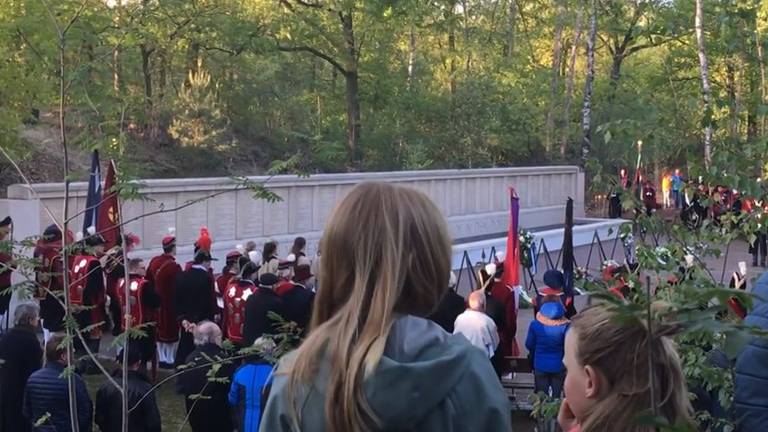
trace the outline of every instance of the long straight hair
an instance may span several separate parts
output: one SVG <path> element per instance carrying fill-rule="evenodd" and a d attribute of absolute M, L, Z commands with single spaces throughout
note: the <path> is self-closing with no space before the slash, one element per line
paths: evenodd
<path fill-rule="evenodd" d="M 374 371 L 382 357 L 391 328 L 397 314 L 427 316 L 434 311 L 446 290 L 450 267 L 451 244 L 445 222 L 439 210 L 424 194 L 412 189 L 384 183 L 363 183 L 354 188 L 337 206 L 324 231 L 320 277 L 320 289 L 315 300 L 309 335 L 298 350 L 293 362 L 287 369 L 288 379 L 287 396 L 293 407 L 292 416 L 297 425 L 301 425 L 301 414 L 297 406 L 300 389 L 309 387 L 317 375 L 319 359 L 325 358 L 332 365 L 325 393 L 325 424 L 328 431 L 371 431 L 380 426 L 364 392 L 364 379 Z"/>
<path fill-rule="evenodd" d="M 693 426 L 692 411 L 685 379 L 674 343 L 667 335 L 674 332 L 674 327 L 654 322 L 654 337 L 650 339 L 647 324 L 639 320 L 627 322 L 619 321 L 615 313 L 608 310 L 600 304 L 584 310 L 573 318 L 571 328 L 577 338 L 577 358 L 581 366 L 591 366 L 604 376 L 607 386 L 598 396 L 598 400 L 587 415 L 581 426 L 581 432 L 600 432 L 610 430 L 621 430 L 625 432 L 650 432 L 654 428 L 638 424 L 638 415 L 652 412 L 650 367 L 654 368 L 656 403 L 659 415 L 673 425 Z M 652 351 L 653 365 L 649 364 L 648 352 L 649 344 Z"/>

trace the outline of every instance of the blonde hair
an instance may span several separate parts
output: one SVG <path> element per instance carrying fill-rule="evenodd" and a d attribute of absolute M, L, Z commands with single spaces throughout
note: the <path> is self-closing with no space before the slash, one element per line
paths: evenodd
<path fill-rule="evenodd" d="M 649 335 L 646 321 L 636 320 L 627 322 L 619 320 L 615 313 L 599 305 L 584 310 L 573 318 L 571 328 L 577 338 L 576 357 L 580 365 L 593 367 L 607 385 L 599 390 L 598 400 L 582 422 L 581 432 L 600 432 L 608 430 L 621 430 L 627 432 L 647 432 L 655 429 L 637 424 L 637 417 L 642 414 L 652 412 L 648 349 Z M 691 416 L 692 410 L 684 376 L 674 342 L 666 335 L 673 334 L 675 327 L 654 322 L 653 327 L 654 336 L 651 342 L 655 396 L 658 415 L 668 420 L 670 424 L 694 424 Z"/>
<path fill-rule="evenodd" d="M 318 370 L 318 359 L 327 358 L 331 365 L 325 396 L 325 417 L 326 431 L 370 431 L 379 427 L 379 422 L 366 397 L 363 386 L 364 379 L 374 371 L 382 357 L 391 328 L 397 314 L 427 316 L 434 311 L 446 290 L 450 268 L 451 244 L 445 222 L 438 208 L 422 193 L 412 189 L 384 183 L 362 183 L 351 190 L 336 208 L 326 227 L 323 235 L 319 290 L 315 300 L 309 335 L 297 351 L 293 363 L 288 365 L 287 396 L 292 405 L 292 418 L 299 426 L 301 414 L 297 408 L 299 389 L 310 387 Z"/>

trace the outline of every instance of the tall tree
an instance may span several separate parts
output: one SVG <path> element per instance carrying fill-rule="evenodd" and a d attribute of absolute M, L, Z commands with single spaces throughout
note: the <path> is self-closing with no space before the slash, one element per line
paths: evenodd
<path fill-rule="evenodd" d="M 568 70 L 566 80 L 566 92 L 563 111 L 563 126 L 560 141 L 560 155 L 564 157 L 566 155 L 569 136 L 569 125 L 571 121 L 571 106 L 573 98 L 575 82 L 576 62 L 577 55 L 580 47 L 583 29 L 583 8 L 579 7 L 577 12 L 575 24 L 574 33 L 569 55 Z"/>
<path fill-rule="evenodd" d="M 587 68 L 582 110 L 582 130 L 581 163 L 584 166 L 591 150 L 592 142 L 592 97 L 595 72 L 595 49 L 597 30 L 597 0 L 589 0 L 590 16 L 589 32 L 587 40 Z"/>
<path fill-rule="evenodd" d="M 704 117 L 704 159 L 706 167 L 710 166 L 712 159 L 712 143 L 713 133 L 711 104 L 712 94 L 712 90 L 709 78 L 709 67 L 705 43 L 705 38 L 703 24 L 704 19 L 703 0 L 696 0 L 695 15 L 695 30 L 699 63 L 699 69 L 701 81 L 703 99 Z"/>

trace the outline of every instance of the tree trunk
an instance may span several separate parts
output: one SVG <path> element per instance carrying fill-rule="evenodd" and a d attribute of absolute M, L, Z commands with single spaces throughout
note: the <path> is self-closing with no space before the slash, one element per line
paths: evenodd
<path fill-rule="evenodd" d="M 559 2 L 555 25 L 553 47 L 553 53 L 551 69 L 550 94 L 548 111 L 547 111 L 545 131 L 545 152 L 549 155 L 554 144 L 555 128 L 555 110 L 557 105 L 556 100 L 558 98 L 559 90 L 560 71 L 562 60 L 562 40 L 564 13 L 563 2 Z"/>
<path fill-rule="evenodd" d="M 190 43 L 187 54 L 187 65 L 188 75 L 185 81 L 185 84 L 188 88 L 190 84 L 190 77 L 198 74 L 200 65 L 200 44 L 196 41 L 190 41 Z"/>
<path fill-rule="evenodd" d="M 354 31 L 354 26 L 352 12 L 340 14 L 344 34 L 346 53 L 347 57 L 345 67 L 345 74 L 346 90 L 348 149 L 351 166 L 352 170 L 359 171 L 362 167 L 362 155 L 359 146 L 361 131 L 361 118 L 359 94 L 358 69 L 358 55 Z"/>
<path fill-rule="evenodd" d="M 767 90 L 766 85 L 766 69 L 763 46 L 760 32 L 758 27 L 755 34 L 755 38 L 760 74 L 760 105 L 765 105 L 767 96 L 766 94 Z M 759 122 L 761 135 L 765 135 L 766 131 L 765 116 L 761 115 Z"/>
<path fill-rule="evenodd" d="M 695 29 L 700 67 L 700 73 L 702 85 L 704 108 L 705 123 L 704 138 L 704 159 L 707 169 L 711 164 L 713 128 L 711 121 L 711 96 L 712 92 L 709 79 L 708 62 L 705 45 L 703 25 L 703 0 L 696 0 L 695 21 Z"/>
<path fill-rule="evenodd" d="M 159 83 L 159 88 L 158 97 L 159 101 L 163 101 L 165 97 L 167 82 L 167 75 L 168 61 L 164 51 L 161 49 L 159 53 L 160 60 Z"/>
<path fill-rule="evenodd" d="M 455 33 L 453 29 L 449 32 L 448 40 L 448 44 L 450 55 L 450 71 L 449 82 L 450 94 L 453 96 L 456 92 L 456 48 Z"/>
<path fill-rule="evenodd" d="M 563 120 L 561 132 L 562 132 L 560 143 L 560 152 L 561 156 L 565 156 L 567 151 L 568 140 L 571 118 L 571 104 L 573 99 L 576 63 L 577 54 L 581 42 L 583 22 L 583 10 L 580 8 L 577 13 L 574 33 L 573 44 L 570 51 L 569 56 L 568 72 L 566 80 L 566 94 L 563 112 Z"/>
<path fill-rule="evenodd" d="M 618 88 L 618 84 L 621 77 L 621 69 L 625 55 L 623 52 L 616 52 L 612 57 L 612 62 L 610 78 L 611 96 L 611 100 L 614 98 Z"/>
<path fill-rule="evenodd" d="M 582 116 L 582 134 L 583 136 L 581 150 L 581 166 L 584 167 L 591 150 L 591 133 L 592 111 L 592 95 L 595 70 L 595 48 L 597 29 L 597 0 L 591 0 L 590 22 L 589 33 L 587 41 L 587 72 L 583 99 Z"/>
<path fill-rule="evenodd" d="M 726 91 L 728 95 L 729 105 L 729 119 L 730 121 L 729 130 L 730 137 L 733 141 L 737 139 L 738 132 L 739 110 L 739 104 L 737 98 L 737 93 L 736 72 L 733 58 L 728 58 L 726 61 Z"/>
<path fill-rule="evenodd" d="M 507 35 L 504 47 L 503 54 L 504 57 L 511 57 L 514 51 L 515 44 L 516 28 L 516 22 L 518 13 L 517 10 L 517 4 L 516 0 L 509 0 L 508 9 L 508 24 Z"/>
<path fill-rule="evenodd" d="M 147 114 L 151 112 L 153 104 L 153 94 L 152 79 L 150 59 L 154 49 L 149 49 L 144 43 L 140 44 L 140 49 L 142 61 L 142 71 L 144 82 L 145 104 L 147 108 Z"/>
<path fill-rule="evenodd" d="M 409 48 L 408 55 L 407 78 L 407 89 L 411 90 L 414 73 L 416 50 L 416 37 L 413 28 L 409 31 Z"/>

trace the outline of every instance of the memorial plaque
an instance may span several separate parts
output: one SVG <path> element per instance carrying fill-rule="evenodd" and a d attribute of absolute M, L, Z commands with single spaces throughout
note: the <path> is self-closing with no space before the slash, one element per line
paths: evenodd
<path fill-rule="evenodd" d="M 299 186 L 291 189 L 288 218 L 289 216 L 289 228 L 291 232 L 303 232 L 312 230 L 313 220 L 313 209 L 314 205 L 313 196 L 313 188 L 308 186 L 303 187 Z"/>
<path fill-rule="evenodd" d="M 215 240 L 232 240 L 236 239 L 235 229 L 237 225 L 236 214 L 236 209 L 237 201 L 236 192 L 231 192 L 209 199 L 207 203 L 208 211 L 208 217 L 209 229 L 216 232 L 216 236 Z"/>
<path fill-rule="evenodd" d="M 337 202 L 337 185 L 317 185 L 314 194 L 316 198 L 314 202 L 313 229 L 315 231 L 322 230 Z"/>
<path fill-rule="evenodd" d="M 288 224 L 288 203 L 290 199 L 290 188 L 279 188 L 274 191 L 281 196 L 282 201 L 264 204 L 264 235 L 271 236 L 289 233 Z"/>
<path fill-rule="evenodd" d="M 260 237 L 264 235 L 264 215 L 265 200 L 258 200 L 252 197 L 251 192 L 247 191 L 238 191 L 236 197 L 236 214 L 237 237 L 245 241 L 249 240 L 255 237 Z"/>
<path fill-rule="evenodd" d="M 139 217 L 144 213 L 143 208 L 143 202 L 139 200 L 135 200 L 133 201 L 127 201 L 122 203 L 122 222 L 128 221 L 135 218 Z M 144 225 L 142 219 L 138 219 L 124 225 L 124 229 L 126 233 L 132 233 L 138 236 L 143 244 L 145 240 L 144 229 Z M 146 247 L 151 247 L 161 243 L 159 238 L 156 243 L 151 240 L 153 239 L 146 239 L 151 242 Z"/>
<path fill-rule="evenodd" d="M 204 226 L 208 227 L 211 237 L 215 241 L 218 233 L 215 226 L 210 226 L 208 220 L 208 207 L 206 201 L 201 201 L 181 209 L 176 213 L 177 233 L 178 242 L 182 244 L 192 244 L 199 238 L 200 232 L 200 228 Z M 183 205 L 188 202 L 207 197 L 206 193 L 194 193 L 184 192 L 177 195 L 177 205 Z"/>
<path fill-rule="evenodd" d="M 168 234 L 168 228 L 174 228 L 178 229 L 175 212 L 166 212 L 157 214 L 150 215 L 142 219 L 144 228 L 143 230 L 145 237 L 142 242 L 145 246 L 158 245 L 162 238 Z M 154 201 L 144 201 L 144 212 L 147 213 L 163 209 L 170 209 L 176 207 L 176 193 L 163 193 L 161 194 L 150 194 L 146 196 Z"/>

